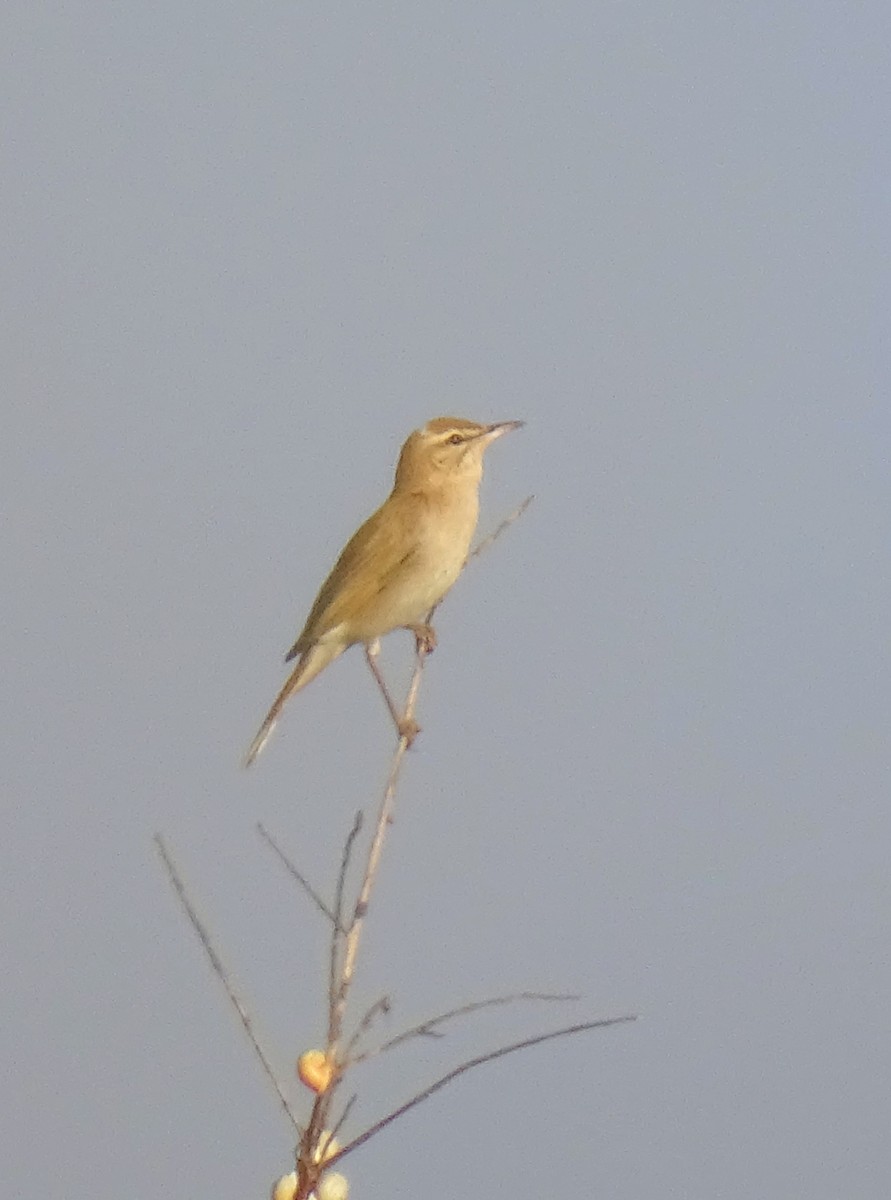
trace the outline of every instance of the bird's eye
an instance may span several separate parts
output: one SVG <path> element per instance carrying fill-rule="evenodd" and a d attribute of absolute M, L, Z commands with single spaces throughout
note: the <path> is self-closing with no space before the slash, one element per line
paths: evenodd
<path fill-rule="evenodd" d="M 448 438 L 448 444 L 454 445 L 456 446 L 462 444 L 463 440 L 462 435 L 455 433 Z"/>

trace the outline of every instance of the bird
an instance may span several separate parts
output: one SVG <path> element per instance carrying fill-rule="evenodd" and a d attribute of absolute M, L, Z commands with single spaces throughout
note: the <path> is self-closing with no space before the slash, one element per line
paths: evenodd
<path fill-rule="evenodd" d="M 351 646 L 361 643 L 401 735 L 411 738 L 413 730 L 403 728 L 375 663 L 381 637 L 400 627 L 414 632 L 420 646 L 429 651 L 435 646 L 435 634 L 426 619 L 458 579 L 467 558 L 478 520 L 480 484 L 485 451 L 498 437 L 523 425 L 522 420 L 482 424 L 463 418 L 438 416 L 410 434 L 400 451 L 391 494 L 350 539 L 321 587 L 300 634 L 284 660 L 297 662 L 270 708 L 245 757 L 244 766 L 252 764 L 269 739 L 289 698 L 307 685 Z"/>

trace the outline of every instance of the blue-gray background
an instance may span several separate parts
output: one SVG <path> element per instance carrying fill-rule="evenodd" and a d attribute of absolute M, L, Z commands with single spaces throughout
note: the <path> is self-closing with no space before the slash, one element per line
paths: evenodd
<path fill-rule="evenodd" d="M 568 1010 L 494 1014 L 362 1071 L 354 1130 L 466 1055 L 564 1020 L 636 1010 L 639 1023 L 532 1051 L 464 1078 L 345 1164 L 357 1196 L 878 1197 L 890 1178 L 888 615 L 889 7 L 884 3 L 320 3 L 10 3 L 2 19 L 4 327 L 2 728 L 2 1109 L 0 1170 L 8 1196 L 259 1197 L 290 1160 L 290 1133 L 162 876 L 149 839 L 165 830 L 283 1073 L 322 1034 L 323 928 L 253 833 L 261 818 L 315 880 L 329 881 L 354 810 L 377 796 L 393 738 L 357 651 L 292 703 L 275 740 L 250 774 L 236 764 L 283 676 L 281 660 L 341 542 L 386 492 L 399 443 L 412 428 L 438 413 L 529 422 L 489 452 L 483 530 L 531 490 L 537 504 L 463 580 L 445 605 L 420 707 L 425 731 L 409 763 L 367 942 L 357 1001 L 393 994 L 392 1030 L 453 1003 L 520 987 L 579 989 L 585 1002 Z M 385 643 L 386 669 L 406 678 L 407 637 Z"/>

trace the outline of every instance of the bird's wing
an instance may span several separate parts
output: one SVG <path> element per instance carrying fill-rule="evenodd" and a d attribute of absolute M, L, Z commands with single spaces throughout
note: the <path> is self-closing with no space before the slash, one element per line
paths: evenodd
<path fill-rule="evenodd" d="M 418 553 L 418 539 L 406 537 L 406 522 L 399 520 L 393 506 L 399 502 L 393 496 L 365 522 L 348 542 L 319 592 L 300 636 L 285 658 L 289 661 L 309 648 L 328 632 L 383 591 L 411 565 Z"/>

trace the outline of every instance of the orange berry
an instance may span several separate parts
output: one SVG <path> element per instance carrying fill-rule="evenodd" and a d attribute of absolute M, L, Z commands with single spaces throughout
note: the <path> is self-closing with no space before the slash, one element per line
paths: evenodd
<path fill-rule="evenodd" d="M 271 1200 L 294 1200 L 297 1189 L 297 1176 L 296 1172 L 292 1172 L 282 1177 L 274 1184 L 271 1194 Z"/>
<path fill-rule="evenodd" d="M 322 1050 L 310 1050 L 303 1053 L 297 1061 L 297 1074 L 301 1081 L 311 1090 L 318 1094 L 326 1090 L 330 1085 L 334 1075 L 333 1066 Z"/>
<path fill-rule="evenodd" d="M 349 1186 L 346 1177 L 341 1174 L 332 1171 L 324 1175 L 317 1186 L 317 1194 L 318 1200 L 348 1200 Z"/>

